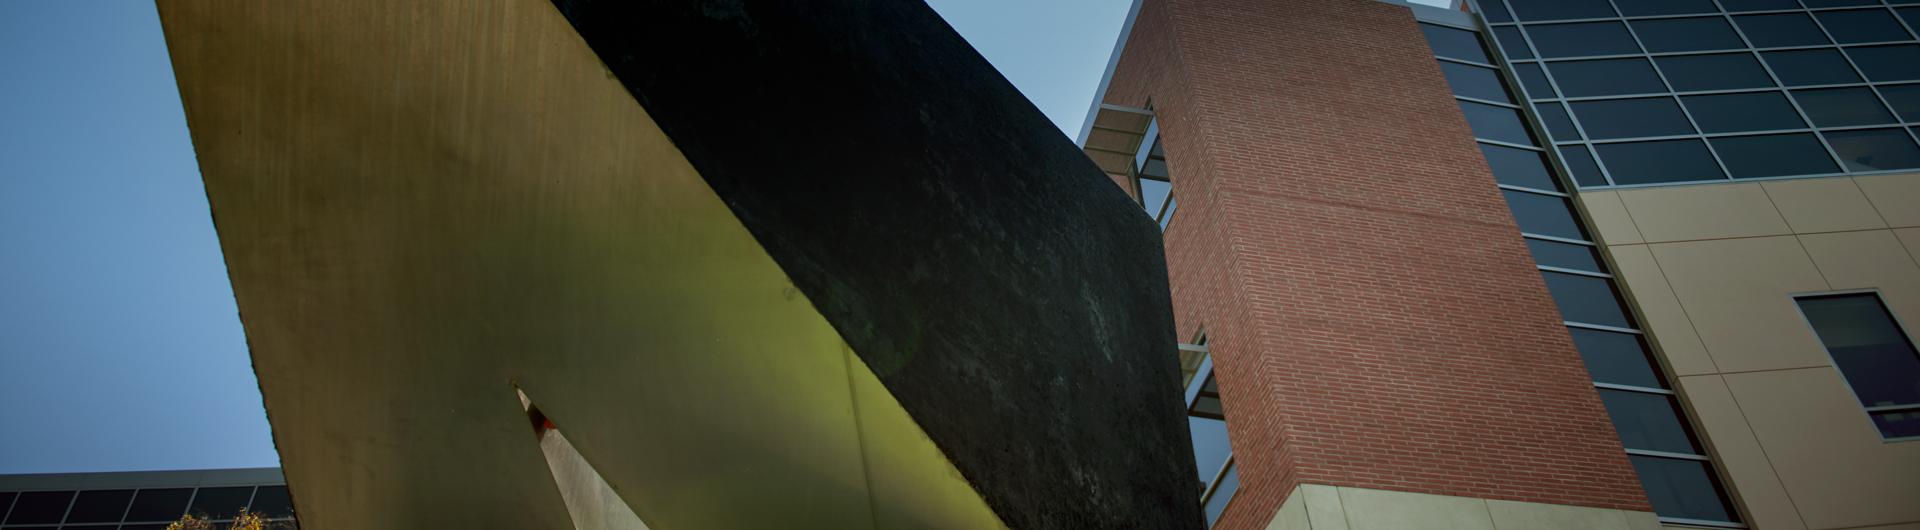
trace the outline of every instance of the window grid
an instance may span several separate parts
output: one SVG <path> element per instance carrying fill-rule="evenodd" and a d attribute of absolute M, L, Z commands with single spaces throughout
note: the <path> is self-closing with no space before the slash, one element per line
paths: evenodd
<path fill-rule="evenodd" d="M 1826 352 L 1849 392 L 1859 401 L 1871 427 L 1887 442 L 1896 442 L 1920 440 L 1920 436 L 1903 435 L 1888 432 L 1875 422 L 1880 414 L 1914 411 L 1920 415 L 1920 401 L 1869 405 L 1868 398 L 1856 384 L 1847 368 L 1841 364 L 1841 356 L 1835 353 L 1834 346 L 1829 343 L 1830 338 L 1821 335 L 1822 330 L 1807 307 L 1806 302 L 1828 299 L 1863 298 L 1870 299 L 1880 315 L 1891 328 L 1891 333 L 1898 336 L 1898 342 L 1903 343 L 1906 355 L 1920 355 L 1906 325 L 1892 311 L 1877 289 L 1855 289 L 1794 296 L 1794 300 L 1817 340 L 1822 343 L 1822 350 Z"/>
<path fill-rule="evenodd" d="M 238 487 L 253 488 L 247 492 L 246 510 L 254 510 L 260 491 L 266 488 L 284 487 L 284 484 L 232 484 L 193 486 L 163 486 L 139 488 L 111 487 L 74 490 L 64 489 L 28 490 L 1 492 L 14 494 L 13 504 L 17 507 L 20 498 L 26 494 L 44 492 L 73 493 L 57 522 L 35 523 L 11 521 L 13 507 L 0 506 L 0 529 L 53 527 L 76 528 L 98 528 L 104 530 L 116 528 L 120 525 L 163 525 L 175 522 L 183 515 L 189 514 L 201 490 L 211 488 L 227 488 Z M 120 516 L 111 521 L 97 522 L 77 522 L 69 521 L 74 515 L 73 510 L 81 497 L 92 491 L 128 490 L 132 492 Z M 166 520 L 146 519 L 129 519 L 131 512 L 141 492 L 159 490 L 172 490 L 191 489 L 191 493 L 181 507 L 181 512 Z M 270 523 L 284 523 L 284 528 L 297 528 L 296 519 L 291 515 L 270 515 L 265 519 Z M 217 524 L 224 524 L 233 521 L 231 516 L 209 520 Z"/>
<path fill-rule="evenodd" d="M 1721 477 L 1700 443 L 1691 420 L 1680 409 L 1676 394 L 1669 387 L 1669 378 L 1650 357 L 1645 357 L 1647 345 L 1639 339 L 1645 334 L 1638 329 L 1638 318 L 1620 295 L 1611 274 L 1536 264 L 1536 268 L 1544 273 L 1556 273 L 1599 279 L 1612 294 L 1626 322 L 1624 327 L 1569 321 L 1564 323 L 1570 328 L 1617 333 L 1633 337 L 1644 357 L 1639 361 L 1649 364 L 1659 388 L 1594 381 L 1595 388 L 1632 394 L 1657 396 L 1673 409 L 1685 438 L 1697 446 L 1697 453 L 1681 453 L 1633 448 L 1626 448 L 1627 455 L 1648 458 L 1697 462 L 1706 466 L 1713 495 L 1720 499 L 1729 520 L 1703 520 L 1666 516 L 1661 519 L 1668 522 L 1739 528 L 1746 526 L 1739 522 L 1738 508 L 1732 505 Z M 1555 179 L 1561 186 L 1578 185 L 1565 172 L 1566 165 L 1557 149 L 1547 149 L 1546 146 L 1578 145 L 1599 159 L 1587 142 L 1554 143 L 1539 124 L 1543 123 L 1531 105 L 1503 105 L 1524 114 L 1525 125 L 1532 137 L 1545 140 L 1542 146 L 1515 145 L 1510 142 L 1491 141 L 1480 138 L 1480 132 L 1476 130 L 1476 140 L 1484 144 L 1518 148 L 1541 153 L 1547 156 L 1548 173 L 1558 175 Z M 1581 234 L 1587 234 L 1585 224 L 1571 208 L 1571 197 L 1569 193 L 1504 183 L 1496 184 L 1500 190 L 1550 198 L 1565 202 L 1574 224 L 1579 225 Z M 1543 235 L 1525 231 L 1526 219 L 1518 219 L 1521 213 L 1516 210 L 1516 219 L 1522 222 L 1524 239 L 1568 243 L 1597 249 L 1597 245 L 1585 237 L 1578 239 Z M 1513 70 L 1500 69 L 1502 79 L 1508 86 L 1508 90 L 1530 103 L 1532 99 L 1513 89 L 1521 84 Z M 1589 134 L 1565 104 L 1548 100 L 1567 111 L 1577 131 L 1582 138 L 1590 138 Z M 1498 61 L 1506 57 L 1497 39 L 1482 38 Z M 1685 107 L 1681 105 L 1686 120 L 1694 129 L 1696 134 L 1686 138 L 1700 138 L 1698 122 Z M 1549 72 L 1548 81 L 1556 94 L 1566 94 Z M 1538 52 L 1538 46 L 1522 32 L 1527 47 Z M 1725 166 L 1716 152 L 1709 148 L 1722 172 L 1726 172 Z M 1605 164 L 1599 164 L 1604 178 L 1610 183 L 1614 182 L 1605 169 Z M 1664 75 L 1655 67 L 1663 86 L 1670 86 Z M 1456 96 L 1461 101 L 1487 102 Z M 1675 99 L 1674 104 L 1680 105 L 1677 96 L 1662 94 Z M 1641 45 L 1637 37 L 1630 31 L 1637 45 Z M 1609 0 L 1609 8 L 1615 8 Z"/>
<path fill-rule="evenodd" d="M 1512 60 L 1513 65 L 1532 64 L 1540 69 L 1553 93 L 1550 97 L 1532 97 L 1524 83 L 1514 83 L 1518 95 L 1530 103 L 1559 106 L 1568 116 L 1580 138 L 1568 139 L 1552 138 L 1552 131 L 1541 131 L 1553 146 L 1583 149 L 1592 157 L 1607 186 L 1585 186 L 1589 188 L 1669 185 L 1687 182 L 1792 178 L 1914 171 L 1920 168 L 1852 170 L 1823 131 L 1904 129 L 1908 141 L 1920 145 L 1920 131 L 1911 127 L 1920 123 L 1903 119 L 1878 87 L 1920 85 L 1920 79 L 1872 81 L 1847 50 L 1886 45 L 1914 45 L 1920 33 L 1902 13 L 1903 6 L 1874 5 L 1730 12 L 1717 0 L 1712 0 L 1715 11 L 1672 15 L 1653 15 L 1523 21 L 1488 23 L 1494 29 L 1508 29 L 1519 36 L 1527 50 L 1508 51 L 1498 39 L 1485 39 L 1493 53 L 1507 59 L 1513 53 L 1529 58 Z M 1760 92 L 1774 92 L 1786 98 L 1807 128 L 1702 133 L 1691 109 L 1682 103 L 1681 108 L 1695 129 L 1693 135 L 1639 136 L 1594 140 L 1571 108 L 1569 102 Z M 1598 144 L 1629 143 L 1675 139 L 1699 141 L 1712 156 L 1721 173 L 1717 178 L 1706 177 L 1695 179 L 1621 184 L 1614 176 L 1615 171 L 1593 146 Z M 1813 135 L 1834 165 L 1835 172 L 1736 177 L 1712 139 L 1797 133 Z M 1666 92 L 1569 97 L 1548 64 L 1610 58 L 1648 60 Z M 1654 57 L 1727 55 L 1741 53 L 1760 65 L 1774 86 L 1716 90 L 1674 91 L 1672 81 Z M 1529 27 L 1585 22 L 1620 22 L 1639 49 L 1639 53 L 1544 57 Z M 1892 121 L 1876 124 L 1833 127 L 1818 127 L 1791 91 L 1846 87 L 1867 87 L 1884 110 L 1893 111 Z M 1728 25 L 1747 47 L 1650 52 L 1631 21 L 1683 19 L 1687 18 L 1716 18 Z M 1841 55 L 1850 70 L 1861 82 L 1788 87 L 1771 64 L 1761 58 L 1759 52 L 1830 49 Z M 1754 48 L 1752 39 L 1733 17 L 1738 16 L 1776 14 L 1806 14 L 1828 44 Z M 1877 11 L 1883 13 L 1908 34 L 1906 39 L 1841 44 L 1817 14 L 1844 11 Z M 1618 13 L 1617 5 L 1609 0 L 1608 5 Z M 1503 1 L 1498 8 L 1509 9 Z"/>

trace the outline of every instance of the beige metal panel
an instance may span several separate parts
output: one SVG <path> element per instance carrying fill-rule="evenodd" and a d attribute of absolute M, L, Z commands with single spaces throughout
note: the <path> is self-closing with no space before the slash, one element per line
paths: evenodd
<path fill-rule="evenodd" d="M 1718 369 L 1695 330 L 1693 324 L 1660 269 L 1647 245 L 1616 245 L 1605 248 L 1613 259 L 1618 279 L 1637 307 L 1659 355 L 1664 358 L 1669 368 L 1679 375 L 1717 373 Z"/>
<path fill-rule="evenodd" d="M 1275 515 L 1266 526 L 1264 530 L 1312 530 L 1307 513 L 1305 495 L 1301 493 L 1301 486 L 1296 486 L 1287 496 L 1281 507 L 1277 510 Z"/>
<path fill-rule="evenodd" d="M 1726 384 L 1810 529 L 1849 528 L 1920 521 L 1920 474 L 1920 443 L 1886 443 L 1833 367 L 1825 367 L 1725 375 Z"/>
<path fill-rule="evenodd" d="M 844 351 L 859 424 L 868 482 L 871 490 L 876 528 L 1006 529 L 1005 525 L 968 483 L 947 457 L 917 425 L 861 358 L 849 349 Z"/>
<path fill-rule="evenodd" d="M 1495 530 L 1495 515 L 1489 512 L 1488 502 L 1478 498 L 1436 495 L 1358 488 L 1339 488 L 1339 495 L 1351 530 L 1383 530 L 1401 528 L 1417 528 L 1439 530 Z"/>
<path fill-rule="evenodd" d="M 1789 228 L 1758 183 L 1717 183 L 1712 184 L 1620 190 L 1618 194 L 1644 239 L 1650 243 L 1693 240 L 1780 235 L 1790 233 Z"/>
<path fill-rule="evenodd" d="M 274 436 L 305 529 L 460 528 L 555 529 L 573 526 L 513 388 L 515 381 L 560 425 L 581 457 L 653 528 L 870 528 L 874 522 L 861 439 L 911 441 L 873 452 L 906 470 L 945 469 L 912 423 L 885 399 L 862 402 L 876 424 L 857 426 L 845 344 L 546 0 L 392 2 L 359 0 L 239 4 L 211 1 L 161 1 L 160 8 L 187 116 Z M 890 485 L 889 501 L 927 495 L 888 508 L 897 521 L 920 507 L 979 507 L 983 501 L 942 497 L 972 493 L 956 474 L 933 473 Z"/>
<path fill-rule="evenodd" d="M 1347 514 L 1340 497 L 1339 488 L 1331 486 L 1304 484 L 1295 493 L 1304 498 L 1311 529 L 1316 530 L 1355 530 L 1348 523 Z"/>
<path fill-rule="evenodd" d="M 1897 238 L 1901 241 L 1902 245 L 1913 259 L 1920 263 L 1920 228 L 1900 228 L 1892 230 Z"/>
<path fill-rule="evenodd" d="M 1797 233 L 1824 232 L 1886 228 L 1886 224 L 1852 179 L 1842 178 L 1801 179 L 1766 182 L 1762 186 L 1792 230 Z"/>
<path fill-rule="evenodd" d="M 1755 527 L 1771 529 L 1803 529 L 1807 528 L 1783 485 L 1721 376 L 1717 375 L 1680 377 L 1680 389 L 1722 469 L 1731 480 L 1731 484 Z"/>
<path fill-rule="evenodd" d="M 1577 197 L 1591 220 L 1600 242 L 1609 245 L 1643 243 L 1644 241 L 1632 218 L 1628 213 L 1617 192 L 1611 191 L 1584 191 L 1578 193 Z"/>
<path fill-rule="evenodd" d="M 1920 227 L 1920 174 L 1894 174 L 1854 177 L 1855 180 L 1883 218 L 1891 227 Z"/>
<path fill-rule="evenodd" d="M 1829 360 L 1809 333 L 1791 294 L 1828 290 L 1827 284 L 1793 236 L 1683 242 L 1650 245 L 1651 251 L 1716 366 L 1722 373 L 1829 365 Z"/>
<path fill-rule="evenodd" d="M 1799 239 L 1832 288 L 1837 290 L 1874 288 L 1880 290 L 1896 313 L 1916 315 L 1920 319 L 1920 269 L 1899 238 L 1890 230 L 1799 235 Z"/>
<path fill-rule="evenodd" d="M 1563 529 L 1622 530 L 1632 530 L 1625 511 L 1618 510 L 1497 500 L 1487 500 L 1486 504 L 1492 515 L 1496 527 L 1500 530 Z"/>

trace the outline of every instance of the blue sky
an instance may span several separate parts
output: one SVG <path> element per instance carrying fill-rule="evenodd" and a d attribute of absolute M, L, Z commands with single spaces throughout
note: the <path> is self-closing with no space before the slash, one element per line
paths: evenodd
<path fill-rule="evenodd" d="M 0 1 L 0 145 L 0 404 L 0 474 L 19 473 L 278 466 L 153 5 L 150 1 L 64 2 Z M 933 0 L 932 5 L 1063 130 L 1077 133 L 1130 1 L 1126 0 Z"/>

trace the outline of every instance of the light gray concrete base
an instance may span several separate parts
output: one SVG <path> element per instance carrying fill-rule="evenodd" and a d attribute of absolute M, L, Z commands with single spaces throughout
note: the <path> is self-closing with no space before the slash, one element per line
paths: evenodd
<path fill-rule="evenodd" d="M 1295 489 L 1267 526 L 1267 530 L 1631 530 L 1661 530 L 1661 526 L 1653 513 L 1645 512 L 1425 494 L 1358 488 L 1305 484 Z"/>

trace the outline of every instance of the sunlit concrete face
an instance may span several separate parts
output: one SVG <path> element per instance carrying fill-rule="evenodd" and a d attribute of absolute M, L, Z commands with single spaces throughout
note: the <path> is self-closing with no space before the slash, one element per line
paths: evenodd
<path fill-rule="evenodd" d="M 886 371 L 870 370 L 871 354 L 852 348 L 826 317 L 551 4 L 533 0 L 501 2 L 289 2 L 262 6 L 162 1 L 160 11 L 214 216 L 285 473 L 305 528 L 563 528 L 574 526 L 515 388 L 561 426 L 577 453 L 650 528 L 999 528 L 1006 513 L 1071 521 L 1104 507 L 1094 502 L 1034 512 L 1041 500 L 989 502 L 981 484 L 1031 488 L 1068 498 L 1184 499 L 1186 470 L 1154 462 L 1137 477 L 982 474 L 998 462 L 954 459 L 950 444 L 921 429 L 929 414 L 998 414 L 905 407 L 887 374 L 907 374 L 942 352 L 926 347 L 918 359 L 886 351 Z M 1149 452 L 1162 447 L 1128 439 L 1181 440 L 1175 389 L 1101 384 L 1101 374 L 1046 374 L 1052 386 L 1022 380 L 1023 372 L 992 381 L 1065 392 L 1063 384 L 1121 396 L 1165 396 L 1164 425 L 1132 423 L 1111 442 Z M 1164 358 L 1111 357 L 1108 362 L 1151 382 L 1174 378 L 1170 330 L 1143 328 L 1167 339 Z M 1001 443 L 1030 459 L 1059 451 L 1014 431 Z M 1076 350 L 1074 334 L 1059 343 L 1017 353 L 1038 356 Z M 1156 516 L 1198 520 L 1196 506 L 1172 504 Z M 1053 411 L 1065 430 L 1110 428 Z M 1149 495 L 1113 485 L 1126 478 L 1167 495 Z M 954 400 L 1021 395 L 985 388 Z M 1132 454 L 1085 454 L 1081 458 L 1141 462 Z M 1164 292 L 1149 306 L 1166 326 Z M 1110 488 L 1074 491 L 1073 480 Z M 1045 401 L 1019 405 L 1046 415 Z M 1102 177 L 1087 163 L 1089 186 Z"/>

